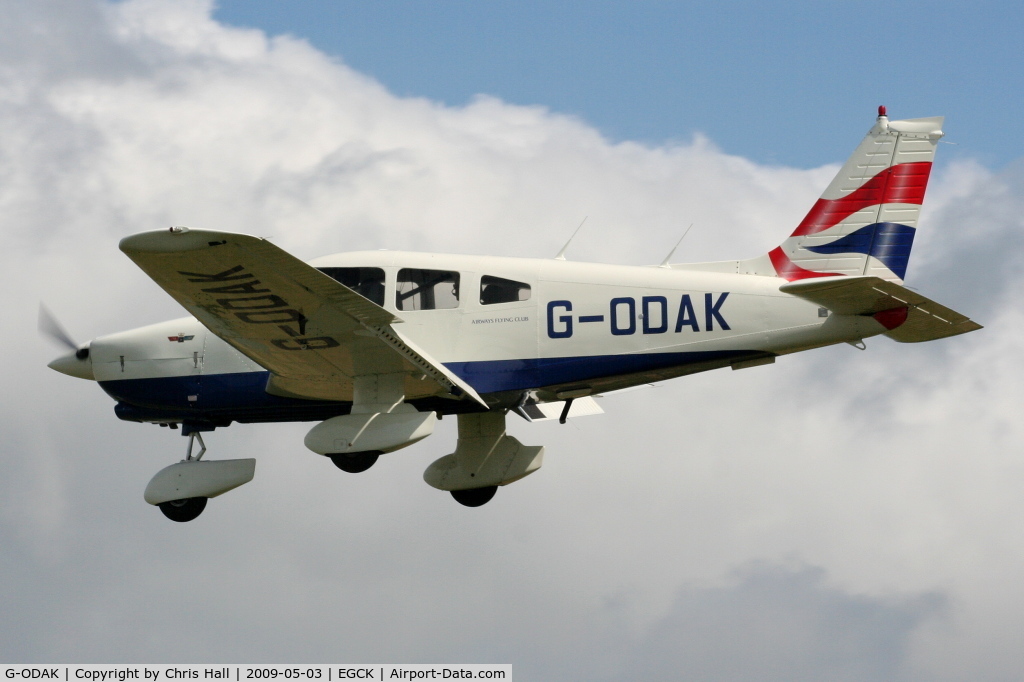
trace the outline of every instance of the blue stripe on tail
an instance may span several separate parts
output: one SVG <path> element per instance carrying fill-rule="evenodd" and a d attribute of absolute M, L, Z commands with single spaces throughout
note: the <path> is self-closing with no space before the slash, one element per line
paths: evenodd
<path fill-rule="evenodd" d="M 805 246 L 806 250 L 816 253 L 828 255 L 846 253 L 859 253 L 872 256 L 879 260 L 899 278 L 904 280 L 916 229 L 906 225 L 886 222 L 868 225 L 827 244 L 816 246 Z"/>

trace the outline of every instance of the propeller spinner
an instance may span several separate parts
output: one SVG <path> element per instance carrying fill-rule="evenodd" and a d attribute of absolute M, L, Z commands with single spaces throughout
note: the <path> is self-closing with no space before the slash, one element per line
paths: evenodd
<path fill-rule="evenodd" d="M 90 343 L 77 344 L 53 315 L 41 302 L 39 308 L 38 328 L 40 333 L 52 339 L 58 343 L 70 349 L 70 351 L 48 363 L 48 367 L 62 373 L 79 378 L 94 380 L 94 376 L 90 356 Z"/>

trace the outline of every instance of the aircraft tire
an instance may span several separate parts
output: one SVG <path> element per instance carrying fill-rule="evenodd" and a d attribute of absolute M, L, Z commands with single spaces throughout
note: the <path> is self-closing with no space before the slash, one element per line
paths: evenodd
<path fill-rule="evenodd" d="M 208 498 L 204 497 L 189 498 L 165 502 L 158 505 L 162 513 L 169 519 L 176 522 L 186 522 L 194 520 L 202 513 L 206 506 Z"/>
<path fill-rule="evenodd" d="M 479 488 L 450 491 L 453 498 L 462 505 L 469 507 L 478 507 L 483 505 L 490 501 L 494 496 L 497 490 L 497 486 L 488 486 Z"/>
<path fill-rule="evenodd" d="M 379 451 L 366 451 L 362 452 L 332 454 L 328 455 L 336 466 L 340 469 L 348 473 L 361 473 L 372 467 L 382 453 Z"/>

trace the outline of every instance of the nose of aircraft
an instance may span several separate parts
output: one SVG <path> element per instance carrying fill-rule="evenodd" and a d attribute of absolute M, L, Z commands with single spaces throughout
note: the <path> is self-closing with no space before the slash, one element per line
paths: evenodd
<path fill-rule="evenodd" d="M 76 343 L 45 305 L 40 302 L 39 309 L 38 328 L 41 334 L 70 349 L 70 351 L 48 363 L 48 367 L 70 376 L 91 380 L 95 380 L 90 352 L 91 342 L 80 345 Z"/>
<path fill-rule="evenodd" d="M 67 375 L 90 380 L 95 380 L 90 353 L 90 348 L 89 344 L 84 344 L 75 350 L 67 353 L 56 358 L 47 365 L 50 368 Z"/>

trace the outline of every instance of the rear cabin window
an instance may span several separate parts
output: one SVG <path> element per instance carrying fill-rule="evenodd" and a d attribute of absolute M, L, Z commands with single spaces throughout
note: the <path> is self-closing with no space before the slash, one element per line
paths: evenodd
<path fill-rule="evenodd" d="M 459 288 L 460 276 L 458 272 L 420 269 L 403 269 L 398 272 L 396 298 L 396 308 L 401 311 L 416 310 L 449 309 L 457 308 L 459 304 Z"/>
<path fill-rule="evenodd" d="M 324 267 L 319 270 L 350 289 L 358 293 L 379 306 L 383 306 L 385 301 L 385 272 L 379 268 L 343 267 Z"/>
<path fill-rule="evenodd" d="M 481 279 L 480 303 L 484 305 L 513 302 L 524 301 L 530 299 L 531 288 L 529 284 L 492 276 L 485 275 Z"/>

